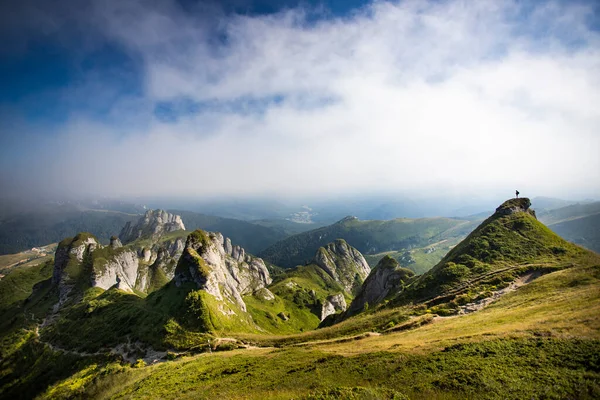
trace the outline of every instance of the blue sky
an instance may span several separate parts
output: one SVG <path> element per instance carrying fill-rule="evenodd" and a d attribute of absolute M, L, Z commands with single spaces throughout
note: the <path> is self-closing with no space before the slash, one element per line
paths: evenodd
<path fill-rule="evenodd" d="M 200 196 L 288 195 L 406 191 L 475 193 L 503 191 L 516 186 L 529 188 L 531 195 L 600 197 L 600 65 L 599 7 L 595 1 L 498 1 L 255 1 L 203 2 L 164 0 L 147 2 L 131 0 L 88 3 L 72 0 L 48 2 L 30 0 L 12 4 L 3 1 L 0 20 L 0 65 L 0 184 L 4 192 L 47 195 Z"/>

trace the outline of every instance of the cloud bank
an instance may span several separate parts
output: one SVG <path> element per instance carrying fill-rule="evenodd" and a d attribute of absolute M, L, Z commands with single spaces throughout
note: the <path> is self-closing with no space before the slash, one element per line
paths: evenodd
<path fill-rule="evenodd" d="M 5 118 L 2 186 L 34 188 L 43 192 L 137 196 L 286 195 L 412 191 L 426 192 L 519 190 L 530 195 L 600 196 L 600 34 L 594 28 L 592 5 L 548 2 L 530 4 L 514 1 L 433 1 L 373 2 L 345 17 L 328 16 L 318 9 L 295 8 L 268 15 L 227 15 L 211 7 L 183 9 L 176 2 L 97 2 L 95 8 L 78 12 L 77 20 L 98 39 L 114 44 L 139 65 L 140 91 L 124 93 L 110 81 L 104 82 L 90 70 L 84 80 L 61 90 L 56 100 L 75 104 L 67 119 L 51 127 L 40 126 L 25 119 Z M 101 117 L 76 108 L 77 102 L 105 108 Z M 55 27 L 64 17 L 46 16 Z"/>

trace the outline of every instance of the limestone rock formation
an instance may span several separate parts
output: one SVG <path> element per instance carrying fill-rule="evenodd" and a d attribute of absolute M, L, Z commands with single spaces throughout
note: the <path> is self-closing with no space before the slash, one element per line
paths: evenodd
<path fill-rule="evenodd" d="M 188 282 L 194 282 L 198 289 L 204 290 L 220 301 L 225 300 L 234 305 L 242 311 L 246 311 L 246 305 L 242 299 L 242 295 L 250 294 L 266 287 L 272 280 L 262 259 L 247 255 L 241 247 L 232 245 L 229 239 L 224 238 L 220 233 L 209 233 L 198 230 L 188 236 L 187 241 L 175 273 L 175 282 L 178 287 Z M 229 310 L 221 309 L 223 313 L 236 312 L 230 308 Z M 225 302 L 221 306 L 225 306 Z"/>
<path fill-rule="evenodd" d="M 319 248 L 312 262 L 324 270 L 337 282 L 342 286 L 347 293 L 356 293 L 360 288 L 360 286 L 369 274 L 370 268 L 368 264 L 361 253 L 342 239 L 338 239 L 323 247 Z"/>
<path fill-rule="evenodd" d="M 100 257 L 94 257 L 91 280 L 92 287 L 99 287 L 106 290 L 117 284 L 120 289 L 133 292 L 133 288 L 144 289 L 136 285 L 139 267 L 139 262 L 136 251 L 124 249 L 121 251 L 110 252 L 106 258 Z"/>
<path fill-rule="evenodd" d="M 398 262 L 386 254 L 379 262 L 370 274 L 363 284 L 358 294 L 351 304 L 348 310 L 348 314 L 351 315 L 360 312 L 364 309 L 366 304 L 372 306 L 381 302 L 391 294 L 395 294 L 410 277 L 414 276 L 414 272 L 400 266 Z"/>
<path fill-rule="evenodd" d="M 108 246 L 102 246 L 91 234 L 81 233 L 74 238 L 64 240 L 58 247 L 56 253 L 53 283 L 58 284 L 64 299 L 70 292 L 72 284 L 64 283 L 70 280 L 68 276 L 76 274 L 83 284 L 107 290 L 114 287 L 131 292 L 135 290 L 149 292 L 163 285 L 174 277 L 175 268 L 184 248 L 184 237 L 162 238 L 161 234 L 183 228 L 182 218 L 163 212 L 150 211 L 133 227 L 128 223 L 121 233 L 125 232 L 124 239 L 129 241 L 138 236 L 152 239 L 149 245 L 145 240 L 143 248 L 134 241 L 123 246 L 119 238 L 112 236 Z M 71 270 L 70 274 L 64 271 Z"/>
<path fill-rule="evenodd" d="M 55 312 L 66 302 L 72 290 L 78 281 L 86 279 L 84 272 L 84 264 L 89 264 L 91 253 L 100 245 L 96 238 L 92 235 L 88 233 L 80 233 L 73 238 L 68 238 L 60 242 L 56 250 L 52 280 L 53 284 L 58 286 L 59 292 L 59 301 L 55 306 Z"/>
<path fill-rule="evenodd" d="M 110 241 L 110 247 L 114 249 L 115 249 L 119 248 L 123 246 L 119 238 L 115 236 L 111 236 Z"/>
<path fill-rule="evenodd" d="M 125 244 L 126 244 L 142 237 L 147 237 L 155 239 L 166 233 L 186 229 L 180 216 L 169 213 L 163 210 L 148 210 L 143 217 L 142 216 L 134 226 L 131 222 L 127 223 L 119 235 L 120 240 Z"/>
<path fill-rule="evenodd" d="M 334 314 L 338 312 L 342 312 L 346 310 L 347 306 L 345 299 L 342 293 L 339 294 L 328 296 L 325 300 L 322 305 L 321 317 L 321 321 L 325 320 L 327 316 Z"/>

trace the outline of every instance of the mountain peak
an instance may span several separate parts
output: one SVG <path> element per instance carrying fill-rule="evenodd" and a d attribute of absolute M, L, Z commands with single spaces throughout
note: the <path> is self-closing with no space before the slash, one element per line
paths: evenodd
<path fill-rule="evenodd" d="M 172 214 L 160 209 L 148 210 L 138 221 L 134 226 L 131 222 L 127 223 L 119 235 L 119 237 L 124 244 L 135 240 L 142 237 L 150 237 L 154 239 L 161 236 L 162 234 L 179 230 L 185 230 L 185 227 L 181 218 L 179 215 Z"/>
<path fill-rule="evenodd" d="M 356 292 L 370 271 L 370 267 L 360 252 L 351 246 L 343 239 L 336 239 L 336 240 L 318 249 L 312 262 L 323 269 L 349 293 Z"/>
<path fill-rule="evenodd" d="M 529 198 L 513 198 L 506 201 L 496 208 L 495 215 L 501 216 L 514 214 L 520 212 L 526 212 L 535 217 L 536 216 L 534 210 L 531 209 L 531 202 Z"/>
<path fill-rule="evenodd" d="M 371 272 L 363 284 L 360 290 L 348 309 L 347 316 L 353 315 L 365 309 L 365 305 L 373 306 L 381 302 L 390 295 L 396 294 L 409 279 L 414 276 L 414 272 L 406 268 L 402 268 L 396 260 L 388 255 L 385 255 Z"/>
<path fill-rule="evenodd" d="M 484 221 L 460 243 L 456 246 L 432 269 L 420 277 L 409 287 L 405 299 L 422 300 L 457 292 L 462 287 L 469 287 L 472 292 L 475 287 L 486 288 L 512 280 L 517 276 L 530 272 L 536 262 L 543 258 L 545 264 L 561 265 L 564 259 L 569 259 L 583 251 L 560 237 L 536 219 L 535 213 L 530 207 L 532 202 L 527 198 L 514 198 L 506 201 L 498 207 L 493 215 Z"/>
<path fill-rule="evenodd" d="M 359 220 L 358 219 L 358 217 L 349 215 L 345 217 L 336 223 L 342 224 L 340 223 L 343 223 L 353 221 Z"/>

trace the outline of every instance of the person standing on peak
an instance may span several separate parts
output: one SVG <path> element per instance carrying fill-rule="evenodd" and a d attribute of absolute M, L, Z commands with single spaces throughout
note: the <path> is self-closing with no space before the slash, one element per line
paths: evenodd
<path fill-rule="evenodd" d="M 520 193 L 517 189 L 516 192 L 516 198 L 518 198 Z"/>

